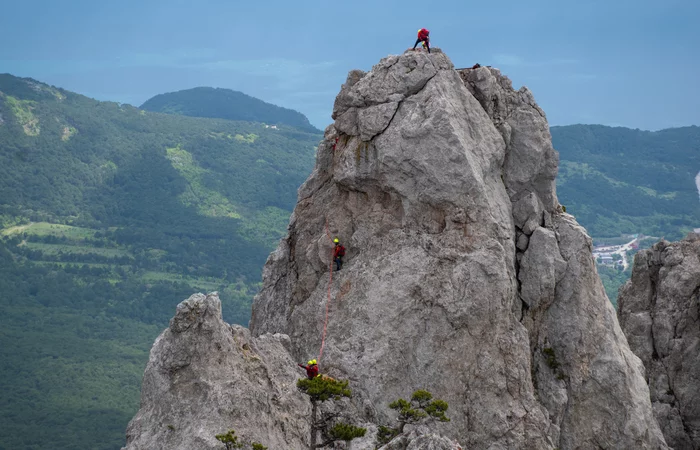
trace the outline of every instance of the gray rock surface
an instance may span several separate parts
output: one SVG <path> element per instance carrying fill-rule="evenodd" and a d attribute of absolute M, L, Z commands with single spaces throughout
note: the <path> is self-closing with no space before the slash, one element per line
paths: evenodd
<path fill-rule="evenodd" d="M 263 288 L 254 301 L 251 334 L 284 333 L 291 337 L 293 355 L 298 359 L 318 357 L 323 372 L 350 380 L 356 417 L 370 422 L 389 423 L 393 416 L 387 404 L 422 387 L 448 402 L 451 422 L 440 425 L 440 431 L 471 449 L 667 449 L 653 414 L 641 362 L 630 350 L 595 270 L 590 238 L 571 216 L 560 211 L 554 183 L 559 158 L 552 147 L 546 117 L 526 88 L 514 91 L 509 80 L 493 68 L 455 71 L 447 55 L 435 48 L 432 54 L 411 51 L 382 59 L 370 72 L 352 71 L 335 101 L 333 119 L 318 150 L 315 170 L 299 191 L 299 200 L 289 224 L 289 233 L 269 258 L 263 271 Z M 343 271 L 330 273 L 332 237 L 337 235 L 348 248 Z M 329 290 L 330 300 L 324 351 L 320 356 Z"/>
<path fill-rule="evenodd" d="M 458 442 L 441 435 L 437 434 L 428 426 L 424 424 L 416 426 L 407 426 L 403 434 L 395 438 L 384 446 L 379 447 L 379 450 L 459 450 L 463 448 Z M 355 439 L 348 443 L 346 448 L 349 450 L 378 450 L 376 438 L 377 426 L 371 423 L 362 424 L 368 431 L 364 437 Z"/>
<path fill-rule="evenodd" d="M 446 437 L 431 432 L 423 427 L 410 431 L 394 439 L 386 445 L 382 446 L 379 450 L 460 450 L 463 448 L 456 442 Z"/>
<path fill-rule="evenodd" d="M 619 291 L 619 318 L 632 350 L 644 363 L 655 415 L 659 423 L 668 444 L 676 450 L 696 450 L 700 448 L 700 236 L 692 234 L 684 240 L 672 243 L 661 241 L 648 250 L 640 251 L 635 257 L 631 280 Z"/>
<path fill-rule="evenodd" d="M 127 430 L 127 450 L 191 450 L 222 449 L 223 445 L 214 437 L 233 428 L 241 439 L 260 442 L 272 449 L 304 449 L 308 441 L 310 404 L 307 398 L 296 390 L 296 382 L 301 373 L 289 355 L 290 339 L 283 335 L 263 335 L 252 339 L 247 328 L 228 325 L 222 321 L 219 297 L 215 293 L 208 295 L 196 294 L 178 305 L 176 314 L 169 327 L 158 337 L 153 346 L 143 380 L 140 410 L 130 423 Z"/>

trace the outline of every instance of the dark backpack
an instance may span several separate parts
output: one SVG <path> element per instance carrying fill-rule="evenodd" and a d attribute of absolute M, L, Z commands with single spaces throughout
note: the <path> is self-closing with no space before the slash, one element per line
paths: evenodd
<path fill-rule="evenodd" d="M 345 256 L 345 247 L 341 245 L 338 252 L 338 256 L 342 257 Z"/>

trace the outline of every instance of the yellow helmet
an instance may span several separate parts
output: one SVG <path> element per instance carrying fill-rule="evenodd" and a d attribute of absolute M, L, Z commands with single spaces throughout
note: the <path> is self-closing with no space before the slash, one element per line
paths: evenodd
<path fill-rule="evenodd" d="M 339 239 L 337 238 L 336 238 L 332 241 L 335 243 L 339 243 Z"/>
<path fill-rule="evenodd" d="M 315 364 L 315 360 L 309 360 L 308 363 L 308 365 L 312 365 Z"/>

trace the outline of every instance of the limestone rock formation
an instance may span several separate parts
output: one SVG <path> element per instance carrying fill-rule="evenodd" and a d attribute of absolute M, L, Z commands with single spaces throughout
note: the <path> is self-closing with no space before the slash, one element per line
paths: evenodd
<path fill-rule="evenodd" d="M 644 363 L 655 415 L 659 423 L 668 444 L 676 450 L 700 450 L 700 236 L 692 233 L 685 240 L 672 243 L 661 241 L 648 250 L 640 251 L 635 257 L 631 280 L 621 289 L 619 297 L 619 318 L 632 350 Z"/>
<path fill-rule="evenodd" d="M 310 410 L 308 398 L 297 391 L 295 386 L 300 374 L 287 350 L 290 346 L 289 337 L 281 335 L 267 335 L 251 338 L 249 331 L 244 327 L 228 325 L 222 321 L 219 297 L 215 293 L 208 295 L 196 294 L 178 305 L 176 314 L 169 326 L 157 339 L 153 346 L 143 380 L 140 410 L 128 425 L 126 450 L 193 450 L 220 449 L 224 446 L 214 437 L 233 428 L 241 439 L 260 442 L 272 449 L 302 449 L 307 446 L 309 425 L 306 419 Z"/>
<path fill-rule="evenodd" d="M 251 334 L 282 333 L 289 334 L 295 359 L 319 357 L 322 372 L 351 380 L 357 417 L 371 422 L 388 424 L 393 416 L 387 404 L 422 388 L 449 402 L 451 422 L 441 425 L 440 431 L 471 449 L 667 449 L 653 414 L 641 362 L 630 350 L 596 272 L 589 237 L 571 215 L 561 212 L 554 185 L 558 162 L 545 116 L 526 87 L 516 91 L 498 70 L 486 67 L 456 71 L 446 55 L 436 48 L 431 54 L 411 51 L 382 59 L 370 72 L 351 71 L 336 100 L 331 125 L 318 149 L 315 170 L 299 191 L 298 203 L 290 221 L 289 232 L 265 264 L 262 290 L 254 301 Z M 348 249 L 342 271 L 331 273 L 331 236 L 338 236 Z M 323 354 L 319 356 L 324 326 L 328 325 Z"/>
<path fill-rule="evenodd" d="M 462 448 L 458 443 L 446 437 L 432 433 L 427 430 L 418 428 L 396 438 L 378 450 L 461 450 Z"/>

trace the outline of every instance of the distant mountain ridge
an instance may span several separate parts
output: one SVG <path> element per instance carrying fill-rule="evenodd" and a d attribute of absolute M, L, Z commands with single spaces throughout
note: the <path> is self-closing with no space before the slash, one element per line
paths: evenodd
<path fill-rule="evenodd" d="M 286 125 L 310 132 L 320 133 L 320 131 L 311 125 L 307 118 L 300 112 L 268 103 L 238 91 L 223 88 L 201 87 L 157 95 L 143 103 L 140 108 L 149 111 L 197 117 L 214 118 L 241 121 L 259 122 L 271 125 Z"/>

